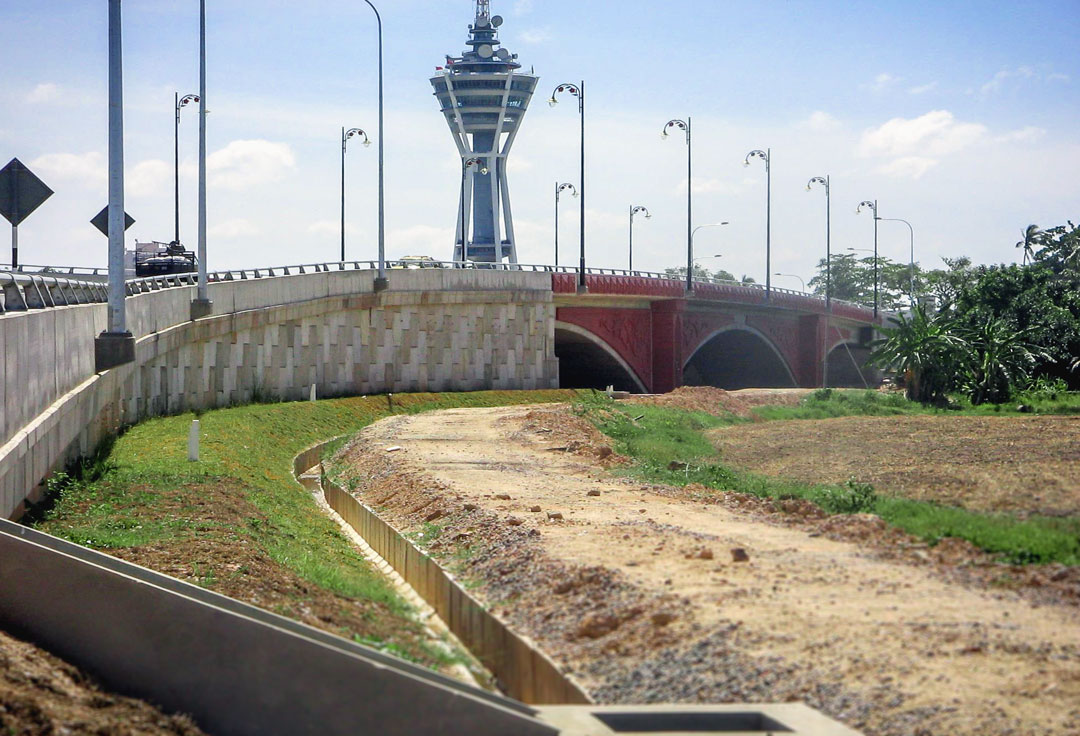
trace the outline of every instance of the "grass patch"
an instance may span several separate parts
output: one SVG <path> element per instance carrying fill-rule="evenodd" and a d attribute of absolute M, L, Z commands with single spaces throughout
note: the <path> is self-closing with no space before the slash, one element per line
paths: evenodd
<path fill-rule="evenodd" d="M 704 433 L 707 429 L 734 424 L 741 420 L 670 408 L 639 406 L 625 408 L 599 395 L 583 397 L 575 404 L 575 411 L 591 420 L 598 429 L 613 440 L 615 451 L 634 459 L 633 465 L 623 471 L 643 480 L 680 486 L 696 483 L 715 490 L 745 493 L 764 498 L 784 499 L 799 498 L 809 500 L 830 513 L 874 513 L 896 527 L 933 544 L 945 537 L 958 537 L 1016 564 L 1060 562 L 1071 565 L 1080 564 L 1080 519 L 1053 519 L 1037 517 L 1020 520 L 1008 515 L 986 514 L 924 502 L 879 495 L 870 485 L 851 481 L 841 485 L 808 484 L 739 471 L 725 465 Z M 814 412 L 822 405 L 864 409 L 875 406 L 874 392 L 841 392 L 854 397 L 839 399 L 833 394 L 819 396 L 809 409 Z M 893 399 L 887 397 L 881 408 L 888 409 Z"/>
<path fill-rule="evenodd" d="M 884 392 L 869 390 L 819 389 L 802 400 L 798 406 L 769 406 L 757 407 L 752 410 L 757 416 L 767 420 L 820 419 L 850 416 L 884 416 L 942 414 L 973 415 L 977 416 L 1033 414 L 1056 415 L 1080 413 L 1080 392 L 1054 391 L 1035 391 L 1018 394 L 1010 403 L 973 406 L 967 396 L 953 396 L 948 409 L 925 406 L 909 400 L 900 392 Z"/>
<path fill-rule="evenodd" d="M 292 459 L 304 449 L 332 437 L 348 435 L 391 413 L 385 395 L 322 401 L 251 405 L 200 413 L 201 462 L 187 462 L 187 435 L 194 414 L 151 419 L 130 428 L 92 462 L 56 482 L 50 505 L 33 525 L 44 531 L 83 545 L 106 550 L 120 550 L 206 538 L 256 546 L 270 559 L 316 587 L 347 598 L 375 601 L 393 614 L 406 614 L 408 607 L 378 572 L 371 568 L 331 519 L 324 516 L 292 476 Z M 393 414 L 445 408 L 482 407 L 572 400 L 576 394 L 572 391 L 495 392 L 395 395 Z M 221 488 L 225 498 L 215 498 L 215 510 L 235 495 L 237 502 L 236 517 L 225 523 L 214 522 L 200 494 L 207 487 Z M 224 579 L 220 571 L 200 568 L 194 573 L 199 583 L 212 588 Z"/>

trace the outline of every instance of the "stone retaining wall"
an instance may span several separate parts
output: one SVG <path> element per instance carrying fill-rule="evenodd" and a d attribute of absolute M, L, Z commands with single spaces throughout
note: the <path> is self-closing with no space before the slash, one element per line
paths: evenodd
<path fill-rule="evenodd" d="M 65 461 L 85 453 L 118 428 L 152 415 L 218 407 L 262 399 L 305 399 L 314 383 L 320 396 L 396 392 L 558 388 L 558 362 L 554 355 L 554 311 L 549 275 L 517 272 L 430 270 L 391 272 L 391 290 L 374 294 L 372 272 L 333 272 L 210 284 L 215 316 L 192 322 L 187 315 L 194 288 L 178 288 L 135 296 L 128 300 L 129 327 L 137 338 L 135 362 L 100 374 L 93 374 L 93 339 L 104 327 L 105 305 L 78 306 L 0 315 L 0 343 L 5 347 L 2 364 L 3 408 L 0 435 L 0 518 L 21 515 L 26 497 L 36 501 L 42 480 Z"/>

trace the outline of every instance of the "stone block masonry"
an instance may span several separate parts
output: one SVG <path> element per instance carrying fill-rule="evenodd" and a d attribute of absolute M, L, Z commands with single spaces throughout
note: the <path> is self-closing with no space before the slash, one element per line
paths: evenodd
<path fill-rule="evenodd" d="M 86 305 L 0 315 L 0 342 L 5 350 L 0 365 L 0 407 L 0 518 L 21 515 L 25 499 L 37 500 L 44 477 L 70 459 L 85 453 L 121 426 L 155 415 L 219 407 L 261 399 L 304 400 L 315 383 L 319 397 L 396 392 L 558 388 L 558 363 L 554 353 L 554 308 L 549 274 L 431 269 L 391 272 L 391 289 L 374 294 L 372 272 L 330 272 L 210 284 L 216 315 L 195 321 L 187 319 L 194 288 L 184 286 L 129 298 L 129 323 L 137 339 L 135 363 L 93 374 L 93 339 L 104 327 L 105 305 Z"/>

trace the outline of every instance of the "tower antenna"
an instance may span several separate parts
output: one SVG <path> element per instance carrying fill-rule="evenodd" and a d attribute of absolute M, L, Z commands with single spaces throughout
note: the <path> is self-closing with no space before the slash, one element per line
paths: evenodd
<path fill-rule="evenodd" d="M 477 0 L 476 19 L 476 24 L 481 25 L 486 24 L 490 18 L 490 0 Z"/>

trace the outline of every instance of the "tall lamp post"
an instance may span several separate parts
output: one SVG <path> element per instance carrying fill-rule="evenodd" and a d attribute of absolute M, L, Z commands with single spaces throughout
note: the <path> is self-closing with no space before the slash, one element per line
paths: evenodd
<path fill-rule="evenodd" d="M 179 190 L 179 128 L 181 120 L 181 109 L 191 103 L 201 101 L 197 94 L 187 94 L 181 98 L 178 93 L 174 93 L 175 103 L 174 146 L 174 218 L 175 222 L 174 235 L 174 242 L 180 244 Z"/>
<path fill-rule="evenodd" d="M 124 159 L 122 73 L 121 0 L 108 0 L 108 191 L 108 255 L 109 271 L 107 329 L 95 339 L 95 370 L 99 372 L 126 363 L 133 362 L 135 357 L 135 339 L 126 327 L 125 277 L 124 270 Z"/>
<path fill-rule="evenodd" d="M 863 207 L 867 207 L 872 210 L 874 218 L 874 246 L 873 250 L 874 266 L 873 270 L 874 274 L 874 318 L 877 319 L 879 310 L 878 243 L 878 205 L 877 200 L 863 200 L 857 208 L 856 214 L 860 213 Z"/>
<path fill-rule="evenodd" d="M 371 143 L 366 133 L 361 128 L 352 128 L 347 130 L 342 126 L 341 149 L 341 245 L 340 260 L 343 264 L 346 259 L 346 173 L 345 167 L 347 144 L 348 140 L 355 136 L 362 136 L 362 142 L 365 147 L 369 147 Z"/>
<path fill-rule="evenodd" d="M 914 241 L 913 228 L 909 222 L 903 219 L 897 218 L 884 218 L 876 217 L 876 219 L 881 221 L 900 222 L 906 225 L 909 229 L 910 241 L 910 260 L 909 264 L 910 280 L 910 293 L 909 297 L 912 305 L 915 305 L 915 272 L 914 249 Z"/>
<path fill-rule="evenodd" d="M 208 112 L 206 94 L 206 7 L 205 0 L 200 0 L 200 50 L 199 131 L 198 198 L 198 243 L 197 247 L 198 269 L 198 282 L 196 299 L 191 303 L 191 319 L 197 319 L 209 315 L 212 311 L 212 303 L 209 298 L 208 291 L 207 236 L 207 119 Z"/>
<path fill-rule="evenodd" d="M 822 177 L 818 176 L 810 179 L 806 186 L 806 191 L 811 191 L 814 184 L 819 184 L 824 187 L 826 199 L 826 323 L 823 338 L 823 353 L 822 357 L 823 371 L 822 387 L 827 387 L 828 375 L 828 340 L 830 328 L 831 298 L 831 185 L 830 176 Z"/>
<path fill-rule="evenodd" d="M 557 94 L 568 93 L 578 98 L 581 131 L 580 140 L 580 239 L 580 255 L 578 291 L 583 293 L 587 291 L 586 276 L 586 240 L 585 163 L 586 159 L 585 138 L 585 116 L 584 81 L 578 84 L 566 83 L 556 86 L 548 103 L 553 107 L 558 104 Z"/>
<path fill-rule="evenodd" d="M 692 257 L 693 247 L 693 240 L 699 230 L 712 227 L 719 227 L 728 225 L 729 221 L 722 221 L 724 222 L 711 223 L 698 226 L 694 228 L 690 231 L 690 245 L 691 259 L 689 265 L 688 276 L 689 274 L 688 282 L 692 277 L 693 267 L 697 260 L 701 260 Z M 713 256 L 706 256 L 717 258 L 722 257 L 721 253 Z"/>
<path fill-rule="evenodd" d="M 463 161 L 461 184 L 461 200 L 460 204 L 461 220 L 460 226 L 461 232 L 461 254 L 463 267 L 469 262 L 468 251 L 468 242 L 466 230 L 467 222 L 465 208 L 465 196 L 464 198 L 467 174 L 469 170 L 478 167 L 480 174 L 486 176 L 489 172 L 488 168 L 483 165 L 484 160 L 480 158 L 474 157 Z"/>
<path fill-rule="evenodd" d="M 379 224 L 378 247 L 378 272 L 374 287 L 377 292 L 386 289 L 388 285 L 385 264 L 385 207 L 384 184 L 384 103 L 383 42 L 383 30 L 381 16 L 371 0 L 364 0 L 374 12 L 377 20 L 378 30 L 378 72 L 379 76 L 378 91 L 378 156 L 379 160 L 378 185 L 378 218 Z"/>
<path fill-rule="evenodd" d="M 803 293 L 806 293 L 806 285 L 805 281 L 802 277 L 795 274 L 789 274 L 777 272 L 773 275 L 783 277 L 795 278 L 799 280 L 802 286 Z"/>
<path fill-rule="evenodd" d="M 749 167 L 751 158 L 761 158 L 765 164 L 767 179 L 767 220 L 766 243 L 766 299 L 770 299 L 771 293 L 771 173 L 771 148 L 764 151 L 758 149 L 749 152 L 744 160 L 744 167 Z"/>
<path fill-rule="evenodd" d="M 687 120 L 674 119 L 667 122 L 662 131 L 662 138 L 667 139 L 669 135 L 668 130 L 674 128 L 684 131 L 687 148 L 687 169 L 688 173 L 687 184 L 687 272 L 686 291 L 693 291 L 693 241 L 692 218 L 692 136 L 691 119 L 688 115 Z"/>
<path fill-rule="evenodd" d="M 554 244 L 554 261 L 553 265 L 557 267 L 559 263 L 559 206 L 561 193 L 567 190 L 571 191 L 574 198 L 578 197 L 578 189 L 571 183 L 564 183 L 560 184 L 556 181 L 555 190 Z"/>
<path fill-rule="evenodd" d="M 631 205 L 629 212 L 629 241 L 628 264 L 628 270 L 633 271 L 633 228 L 635 215 L 643 214 L 646 219 L 651 219 L 651 214 L 645 206 L 637 206 Z"/>

